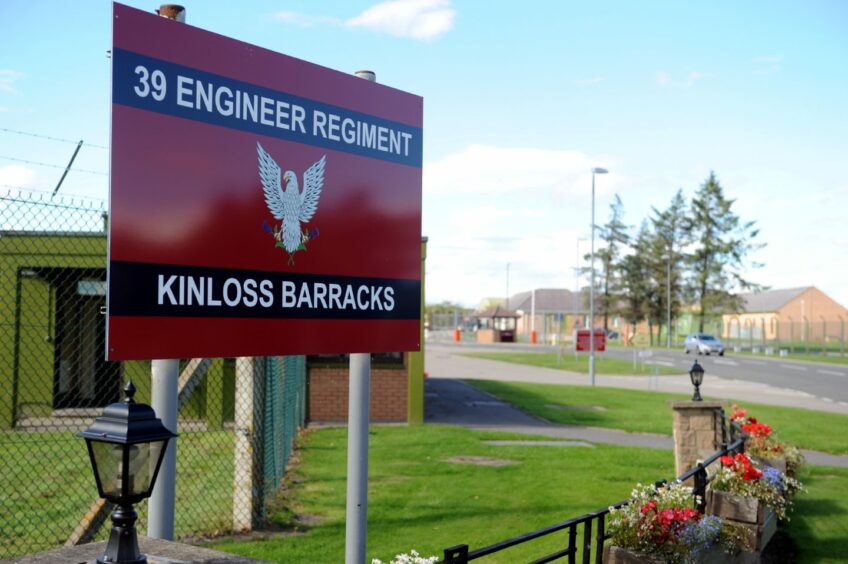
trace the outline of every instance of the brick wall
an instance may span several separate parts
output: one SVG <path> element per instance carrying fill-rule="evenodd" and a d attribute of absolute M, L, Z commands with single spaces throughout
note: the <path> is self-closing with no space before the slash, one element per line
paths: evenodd
<path fill-rule="evenodd" d="M 349 368 L 344 366 L 331 368 L 313 367 L 308 368 L 309 390 L 309 420 L 316 422 L 342 422 L 347 420 L 348 408 L 348 386 Z M 408 378 L 405 366 L 397 368 L 372 368 L 371 373 L 370 402 L 370 420 L 377 422 L 407 422 L 407 394 Z"/>

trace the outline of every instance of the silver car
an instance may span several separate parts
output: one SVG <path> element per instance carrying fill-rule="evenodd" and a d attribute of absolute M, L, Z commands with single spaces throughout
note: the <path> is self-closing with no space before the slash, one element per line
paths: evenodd
<path fill-rule="evenodd" d="M 713 353 L 723 356 L 725 349 L 724 344 L 718 339 L 711 335 L 702 333 L 694 333 L 687 336 L 684 342 L 684 352 L 687 354 L 692 352 L 709 355 Z"/>

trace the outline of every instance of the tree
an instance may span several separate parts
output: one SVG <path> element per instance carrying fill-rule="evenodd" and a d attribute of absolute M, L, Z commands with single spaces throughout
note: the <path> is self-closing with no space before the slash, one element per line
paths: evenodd
<path fill-rule="evenodd" d="M 703 331 L 706 314 L 716 311 L 739 310 L 741 298 L 733 292 L 740 290 L 759 290 L 760 286 L 746 279 L 743 273 L 750 267 L 757 267 L 762 265 L 747 260 L 749 254 L 766 245 L 754 242 L 759 232 L 754 221 L 744 222 L 731 210 L 735 200 L 726 198 L 713 171 L 696 192 L 691 204 L 691 233 L 694 243 L 694 251 L 691 255 L 690 262 L 695 298 L 699 306 L 699 331 Z"/>
<path fill-rule="evenodd" d="M 662 311 L 657 326 L 666 328 L 666 337 L 670 336 L 671 322 L 679 313 L 685 294 L 684 282 L 685 262 L 685 249 L 692 243 L 692 223 L 687 214 L 686 202 L 681 188 L 671 200 L 669 207 L 662 211 L 652 206 L 653 216 L 650 218 L 654 234 L 653 248 L 654 252 L 652 264 L 653 277 L 657 283 L 658 305 Z"/>
<path fill-rule="evenodd" d="M 602 264 L 598 275 L 596 297 L 598 310 L 603 316 L 603 326 L 605 330 L 609 330 L 609 313 L 617 310 L 617 305 L 621 298 L 620 263 L 621 247 L 629 243 L 628 227 L 622 221 L 624 212 L 621 198 L 616 194 L 613 202 L 610 206 L 610 218 L 606 224 L 598 228 L 599 238 L 604 244 L 595 254 L 596 259 Z"/>
<path fill-rule="evenodd" d="M 647 221 L 643 221 L 636 235 L 631 244 L 632 253 L 623 257 L 621 263 L 622 300 L 623 304 L 622 315 L 627 322 L 634 326 L 647 317 L 649 318 L 650 305 L 655 291 L 655 284 L 652 278 L 650 261 L 651 253 L 651 235 Z"/>

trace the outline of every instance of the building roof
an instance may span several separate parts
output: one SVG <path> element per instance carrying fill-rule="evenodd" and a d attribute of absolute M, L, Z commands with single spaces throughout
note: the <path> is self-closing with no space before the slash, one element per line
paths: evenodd
<path fill-rule="evenodd" d="M 761 292 L 752 292 L 739 294 L 742 300 L 742 311 L 746 313 L 758 313 L 775 312 L 806 291 L 813 288 L 812 286 L 794 288 L 770 290 Z"/>
<path fill-rule="evenodd" d="M 473 317 L 478 318 L 516 318 L 521 317 L 513 310 L 507 309 L 500 305 L 494 306 L 496 307 L 486 309 L 486 310 L 474 313 Z"/>
<path fill-rule="evenodd" d="M 582 312 L 582 300 L 581 296 L 567 289 L 561 289 L 547 288 L 547 289 L 535 289 L 535 311 L 539 313 L 557 312 L 560 313 L 577 313 Z M 507 305 L 511 310 L 520 310 L 528 314 L 532 311 L 532 291 L 526 291 L 514 295 L 509 298 Z"/>

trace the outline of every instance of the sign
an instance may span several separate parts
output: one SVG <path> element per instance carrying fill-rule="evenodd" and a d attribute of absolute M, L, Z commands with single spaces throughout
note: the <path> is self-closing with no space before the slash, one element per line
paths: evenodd
<path fill-rule="evenodd" d="M 581 329 L 576 331 L 576 351 L 590 351 L 590 333 L 589 329 Z M 598 352 L 604 352 L 605 350 L 606 335 L 603 329 L 594 329 L 594 349 Z"/>
<path fill-rule="evenodd" d="M 420 349 L 422 98 L 118 4 L 113 5 L 111 176 L 109 229 L 107 358 L 111 360 L 327 353 L 411 351 Z"/>

